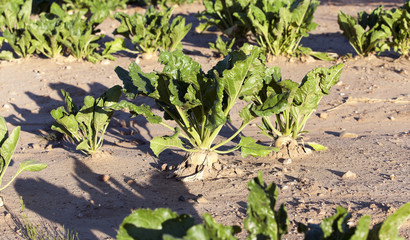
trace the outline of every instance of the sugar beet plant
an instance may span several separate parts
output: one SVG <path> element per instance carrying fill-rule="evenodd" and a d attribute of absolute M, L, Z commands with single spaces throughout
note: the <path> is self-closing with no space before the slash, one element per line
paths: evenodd
<path fill-rule="evenodd" d="M 387 41 L 387 45 L 395 51 L 400 53 L 401 55 L 408 56 L 410 52 L 410 1 L 406 1 L 406 2 L 403 6 L 399 8 L 395 8 L 388 10 L 384 11 L 380 18 L 382 25 L 389 27 L 387 28 L 382 28 L 387 32 L 388 36 L 392 36 Z"/>
<path fill-rule="evenodd" d="M 147 209 L 138 209 L 125 218 L 121 224 L 117 236 L 117 240 L 146 239 L 167 239 L 172 240 L 207 239 L 234 240 L 239 239 L 234 236 L 241 231 L 240 226 L 225 226 L 216 222 L 208 213 L 203 214 L 203 223 L 195 225 L 192 216 L 184 214 L 180 215 L 168 209 L 160 208 L 155 210 Z M 299 223 L 298 231 L 305 233 L 305 240 L 336 240 L 340 239 L 351 240 L 365 240 L 404 239 L 399 236 L 399 228 L 406 220 L 410 218 L 410 203 L 406 203 L 383 222 L 370 229 L 370 216 L 364 216 L 360 218 L 356 226 L 350 227 L 347 222 L 351 215 L 343 207 L 338 207 L 336 214 L 323 220 L 320 225 L 312 225 L 306 226 Z M 283 235 L 288 233 L 289 221 L 286 208 L 283 203 L 278 210 L 275 210 L 278 194 L 278 187 L 273 183 L 267 185 L 263 180 L 262 175 L 259 171 L 259 175 L 248 183 L 249 194 L 247 206 L 247 217 L 244 221 L 244 228 L 248 234 L 247 239 L 265 239 L 278 240 L 282 239 Z"/>
<path fill-rule="evenodd" d="M 31 22 L 30 17 L 32 5 L 32 0 L 25 1 L 21 0 L 14 1 L 8 1 L 4 4 L 0 4 L 0 30 L 3 34 L 3 40 L 8 43 L 16 54 L 20 57 L 26 58 L 35 53 L 38 42 L 33 38 L 29 31 L 29 27 Z M 1 55 L 7 54 L 6 56 L 9 58 L 11 54 L 9 53 L 4 53 Z"/>
<path fill-rule="evenodd" d="M 381 52 L 386 50 L 385 40 L 390 36 L 386 30 L 389 30 L 385 25 L 381 25 L 379 18 L 383 11 L 383 7 L 381 6 L 373 10 L 370 14 L 369 14 L 364 11 L 359 12 L 357 19 L 340 11 L 338 15 L 338 23 L 340 28 L 343 32 L 343 34 L 349 41 L 349 42 L 355 50 L 357 54 L 364 56 L 374 52 Z"/>
<path fill-rule="evenodd" d="M 13 155 L 16 148 L 19 137 L 20 131 L 20 127 L 14 128 L 10 134 L 8 132 L 6 122 L 4 118 L 0 116 L 0 191 L 4 190 L 5 188 L 9 186 L 16 177 L 21 173 L 25 171 L 40 171 L 48 166 L 44 163 L 40 163 L 32 159 L 23 161 L 19 166 L 18 170 L 13 176 L 11 180 L 5 185 L 1 186 L 2 181 L 7 169 L 9 166 Z"/>
<path fill-rule="evenodd" d="M 255 3 L 250 5 L 247 15 L 250 20 L 252 25 L 251 29 L 260 47 L 270 54 L 275 56 L 282 55 L 294 56 L 303 54 L 307 55 L 311 55 L 320 59 L 326 60 L 330 60 L 326 53 L 313 52 L 310 48 L 300 46 L 300 42 L 303 37 L 307 37 L 309 32 L 316 28 L 317 24 L 313 22 L 313 15 L 320 1 L 308 0 L 293 0 L 285 1 L 271 0 L 265 1 L 259 0 L 255 0 Z"/>
<path fill-rule="evenodd" d="M 245 37 L 247 33 L 251 30 L 251 23 L 247 16 L 247 13 L 249 6 L 254 0 L 243 0 L 239 1 L 229 0 L 204 0 L 203 2 L 205 10 L 199 14 L 198 19 L 204 22 L 197 27 L 197 31 L 201 32 L 207 29 L 212 26 L 216 27 L 229 37 L 235 37 L 239 38 L 241 37 Z"/>
<path fill-rule="evenodd" d="M 91 96 L 86 96 L 84 99 L 84 105 L 80 108 L 75 104 L 67 91 L 61 90 L 64 97 L 65 105 L 51 111 L 51 116 L 57 121 L 52 125 L 52 129 L 62 133 L 72 140 L 77 145 L 76 149 L 81 151 L 86 154 L 92 155 L 102 146 L 105 133 L 114 111 L 108 108 L 116 103 L 117 103 L 121 94 L 121 86 L 114 86 L 105 92 L 103 95 L 96 99 Z"/>
<path fill-rule="evenodd" d="M 174 8 L 169 8 L 158 12 L 153 6 L 149 6 L 144 15 L 135 12 L 132 16 L 125 13 L 117 12 L 114 17 L 122 24 L 113 33 L 123 36 L 132 41 L 136 48 L 136 52 L 144 54 L 148 58 L 156 54 L 158 50 L 165 51 L 172 51 L 183 48 L 181 42 L 191 28 L 191 24 L 186 25 L 185 20 L 182 16 L 178 16 L 171 21 L 171 19 Z M 127 50 L 124 46 L 123 50 Z"/>
<path fill-rule="evenodd" d="M 164 66 L 163 72 L 144 73 L 137 64 L 133 63 L 129 66 L 129 72 L 117 66 L 116 72 L 124 84 L 124 88 L 130 98 L 139 95 L 147 96 L 155 100 L 160 109 L 164 112 L 164 120 L 173 120 L 178 126 L 174 128 L 163 121 L 161 117 L 154 114 L 148 106 L 144 105 L 137 106 L 127 101 L 120 102 L 114 109 L 128 108 L 135 114 L 140 114 L 145 116 L 149 122 L 163 125 L 173 131 L 172 136 L 156 137 L 151 141 L 151 149 L 157 157 L 164 149 L 174 147 L 188 152 L 186 160 L 180 167 L 181 171 L 186 167 L 193 166 L 197 167 L 197 173 L 183 179 L 188 181 L 202 178 L 204 172 L 212 170 L 212 166 L 218 159 L 218 155 L 227 153 L 240 149 L 243 155 L 263 156 L 269 154 L 273 149 L 265 146 L 259 145 L 251 138 L 242 136 L 240 142 L 228 149 L 222 148 L 238 135 L 248 125 L 258 116 L 251 110 L 254 103 L 247 104 L 239 113 L 242 123 L 235 133 L 225 140 L 215 142 L 222 128 L 230 118 L 231 110 L 240 99 L 248 101 L 262 89 L 266 69 L 264 57 L 258 48 L 251 49 L 248 56 L 244 51 L 234 51 L 223 60 L 218 63 L 207 73 L 202 72 L 201 65 L 179 51 L 161 53 L 159 60 Z M 273 111 L 271 108 L 265 111 Z M 284 106 L 278 104 L 279 108 Z"/>
<path fill-rule="evenodd" d="M 317 68 L 307 73 L 300 84 L 289 79 L 283 80 L 282 79 L 279 67 L 271 68 L 269 73 L 267 73 L 270 77 L 265 79 L 265 86 L 254 99 L 255 105 L 252 110 L 257 114 L 262 116 L 262 126 L 259 127 L 265 135 L 275 140 L 275 147 L 281 147 L 290 143 L 295 145 L 296 141 L 301 139 L 307 121 L 311 115 L 317 108 L 319 103 L 323 96 L 328 95 L 331 87 L 337 83 L 341 75 L 344 64 L 339 64 L 329 68 Z M 286 107 L 281 111 L 273 112 L 273 117 L 274 125 L 271 118 L 272 112 L 265 110 L 277 106 L 278 99 L 286 98 L 287 102 Z M 319 144 L 312 143 L 312 146 L 318 150 L 323 149 Z"/>

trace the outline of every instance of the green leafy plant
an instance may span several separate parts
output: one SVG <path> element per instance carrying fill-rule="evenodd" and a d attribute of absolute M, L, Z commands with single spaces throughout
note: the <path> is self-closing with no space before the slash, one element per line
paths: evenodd
<path fill-rule="evenodd" d="M 324 219 L 320 225 L 309 224 L 308 226 L 299 223 L 298 230 L 305 233 L 305 240 L 326 240 L 341 239 L 362 240 L 373 239 L 371 240 L 392 239 L 404 239 L 399 236 L 399 228 L 406 220 L 410 218 L 410 203 L 406 203 L 383 222 L 374 226 L 374 227 L 370 229 L 371 217 L 367 215 L 360 218 L 358 221 L 356 226 L 349 227 L 347 223 L 351 216 L 346 209 L 338 206 L 336 214 L 325 219 Z"/>
<path fill-rule="evenodd" d="M 33 54 L 36 50 L 38 43 L 32 36 L 29 31 L 29 26 L 31 22 L 30 16 L 31 12 L 32 4 L 32 0 L 25 1 L 19 0 L 14 1 L 9 1 L 0 7 L 0 30 L 3 34 L 4 39 L 11 47 L 16 54 L 20 57 L 26 58 Z M 5 53 L 9 56 L 11 54 Z"/>
<path fill-rule="evenodd" d="M 303 37 L 307 37 L 309 32 L 313 30 L 317 27 L 317 24 L 313 22 L 313 15 L 320 1 L 304 0 L 301 1 L 297 0 L 286 1 L 270 0 L 266 1 L 256 0 L 254 4 L 250 5 L 247 15 L 251 22 L 252 27 L 252 31 L 258 43 L 266 52 L 275 56 L 282 55 L 294 56 L 302 54 L 311 55 L 323 60 L 332 60 L 326 53 L 313 52 L 310 48 L 302 47 L 300 46 L 300 42 Z"/>
<path fill-rule="evenodd" d="M 203 214 L 204 223 L 200 224 L 194 225 L 194 220 L 191 216 L 183 214 L 179 215 L 169 209 L 160 208 L 155 210 L 147 209 L 138 209 L 125 218 L 121 224 L 117 236 L 117 240 L 141 240 L 148 239 L 180 240 L 205 239 L 236 240 L 235 234 L 242 232 L 239 226 L 226 226 L 216 223 L 209 214 Z M 369 230 L 370 224 L 370 216 L 365 216 L 360 219 L 356 226 L 350 227 L 347 224 L 347 220 L 351 218 L 347 210 L 341 207 L 337 207 L 337 213 L 323 220 L 320 225 L 309 224 L 308 227 L 298 222 L 298 230 L 305 233 L 305 240 L 337 240 L 341 239 L 350 240 L 361 240 L 404 239 L 399 236 L 399 228 L 406 220 L 410 218 L 410 203 L 406 203 L 383 222 L 375 226 Z M 286 208 L 283 203 L 278 210 L 274 210 L 278 196 L 278 189 L 274 183 L 267 185 L 263 180 L 262 174 L 260 171 L 257 177 L 252 180 L 248 183 L 249 194 L 248 201 L 248 216 L 244 221 L 244 227 L 248 234 L 247 239 L 264 239 L 279 240 L 283 238 L 283 235 L 288 233 L 289 221 Z"/>
<path fill-rule="evenodd" d="M 279 68 L 274 68 L 267 74 L 271 76 L 270 78 L 265 78 L 265 87 L 259 92 L 258 96 L 253 99 L 256 105 L 252 110 L 256 113 L 262 116 L 262 126 L 260 126 L 262 133 L 271 138 L 276 140 L 275 146 L 280 147 L 286 144 L 292 143 L 301 138 L 301 134 L 304 133 L 304 129 L 307 121 L 318 105 L 323 96 L 328 95 L 331 87 L 337 83 L 341 75 L 344 64 L 339 64 L 329 68 L 317 68 L 307 73 L 300 84 L 289 79 L 283 80 Z M 270 117 L 272 112 L 265 110 L 275 107 L 278 101 L 283 98 L 287 99 L 288 103 L 283 111 L 274 111 L 275 126 L 271 121 Z M 314 144 L 314 147 L 320 148 L 320 145 Z"/>
<path fill-rule="evenodd" d="M 114 17 L 122 24 L 116 29 L 114 33 L 124 36 L 126 38 L 131 40 L 134 45 L 136 45 L 137 53 L 144 53 L 146 57 L 156 54 L 157 50 L 166 51 L 172 51 L 183 48 L 181 42 L 191 28 L 191 24 L 185 25 L 185 19 L 181 16 L 176 17 L 170 22 L 174 8 L 169 8 L 162 11 L 157 11 L 154 7 L 150 6 L 146 11 L 144 15 L 137 13 L 135 13 L 131 16 L 125 13 L 117 12 Z"/>
<path fill-rule="evenodd" d="M 260 171 L 257 178 L 255 178 L 248 183 L 248 188 L 250 191 L 248 199 L 248 208 L 247 212 L 248 216 L 244 221 L 244 228 L 248 231 L 249 235 L 248 239 L 269 239 L 274 240 L 281 239 L 281 236 L 288 233 L 289 220 L 287 216 L 287 211 L 285 205 L 282 203 L 277 212 L 275 209 L 278 193 L 278 187 L 273 183 L 267 185 L 263 180 L 262 174 Z"/>
<path fill-rule="evenodd" d="M 410 49 L 410 1 L 408 1 L 400 8 L 394 8 L 389 10 L 385 10 L 380 16 L 381 20 L 381 24 L 386 26 L 389 28 L 382 28 L 388 30 L 387 35 L 392 37 L 387 40 L 387 45 L 391 48 L 393 48 L 395 52 L 399 52 L 401 55 L 408 56 Z"/>
<path fill-rule="evenodd" d="M 40 20 L 32 22 L 29 26 L 29 31 L 32 36 L 38 43 L 36 47 L 36 52 L 44 55 L 49 58 L 54 58 L 62 54 L 63 46 L 60 39 L 61 35 L 62 26 L 61 19 L 60 19 L 49 14 L 44 13 L 40 14 Z"/>
<path fill-rule="evenodd" d="M 251 23 L 247 16 L 247 12 L 250 4 L 252 4 L 253 0 L 242 0 L 238 1 L 230 0 L 204 0 L 203 2 L 205 10 L 201 12 L 198 16 L 199 21 L 205 21 L 197 27 L 197 31 L 201 32 L 207 29 L 212 26 L 216 27 L 229 37 L 233 38 L 234 37 L 238 38 L 242 37 L 246 37 L 246 35 L 251 29 Z"/>
<path fill-rule="evenodd" d="M 365 56 L 375 51 L 379 53 L 387 49 L 389 47 L 385 44 L 385 40 L 390 37 L 390 33 L 388 27 L 380 24 L 380 17 L 383 12 L 383 7 L 381 6 L 373 10 L 370 14 L 369 14 L 364 11 L 359 12 L 357 19 L 340 11 L 338 15 L 338 20 L 339 28 L 343 31 L 343 35 L 349 40 L 349 42 L 355 50 L 358 55 Z"/>
<path fill-rule="evenodd" d="M 228 55 L 228 54 L 232 52 L 232 48 L 235 42 L 235 38 L 234 38 L 230 41 L 225 41 L 219 36 L 218 36 L 215 43 L 209 43 L 209 48 L 215 51 L 217 55 L 220 55 L 224 57 Z"/>
<path fill-rule="evenodd" d="M 3 186 L 1 186 L 2 181 L 7 169 L 10 164 L 13 155 L 16 148 L 19 137 L 20 132 L 20 128 L 19 126 L 13 129 L 9 136 L 5 119 L 2 117 L 0 117 L 0 191 L 1 191 L 8 187 L 19 174 L 25 171 L 40 171 L 48 166 L 44 163 L 40 163 L 32 159 L 23 161 L 20 165 L 16 173 L 14 174 L 9 182 Z"/>
<path fill-rule="evenodd" d="M 205 74 L 198 63 L 186 56 L 180 51 L 161 53 L 159 60 L 164 66 L 163 72 L 144 73 L 137 64 L 133 63 L 129 66 L 129 72 L 119 67 L 116 68 L 117 74 L 124 84 L 124 88 L 129 97 L 140 95 L 147 96 L 155 100 L 160 109 L 164 112 L 164 120 L 173 120 L 178 126 L 174 128 L 166 123 L 162 118 L 154 114 L 147 105 L 136 106 L 129 102 L 123 101 L 118 104 L 115 109 L 129 108 L 132 113 L 144 115 L 149 122 L 163 125 L 174 132 L 172 136 L 156 137 L 151 141 L 151 149 L 157 157 L 163 150 L 172 147 L 177 148 L 189 153 L 184 163 L 179 166 L 181 170 L 193 166 L 197 168 L 197 173 L 182 179 L 186 181 L 202 179 L 205 170 L 210 171 L 214 163 L 218 161 L 218 154 L 224 154 L 240 149 L 244 157 L 248 155 L 259 156 L 265 156 L 271 152 L 273 148 L 260 145 L 250 137 L 242 137 L 239 143 L 229 149 L 220 149 L 235 138 L 248 125 L 257 117 L 251 110 L 253 103 L 246 105 L 239 113 L 242 123 L 235 133 L 225 140 L 215 143 L 216 138 L 224 125 L 230 118 L 231 111 L 240 98 L 249 101 L 251 97 L 259 92 L 263 85 L 263 80 L 266 68 L 264 63 L 265 59 L 258 48 L 250 49 L 248 55 L 243 51 L 234 51 Z"/>
<path fill-rule="evenodd" d="M 80 10 L 70 15 L 65 8 L 60 7 L 57 3 L 53 3 L 50 10 L 50 13 L 58 17 L 61 21 L 62 26 L 59 29 L 60 35 L 59 40 L 64 46 L 69 53 L 78 59 L 86 59 L 91 62 L 98 62 L 104 58 L 96 51 L 100 46 L 98 40 L 102 39 L 105 35 L 97 33 L 100 31 L 95 28 L 106 18 L 104 16 L 92 15 L 88 18 L 83 18 L 87 11 L 86 9 Z"/>
<path fill-rule="evenodd" d="M 180 215 L 168 209 L 157 209 L 153 210 L 147 209 L 138 209 L 125 218 L 120 226 L 116 240 L 135 239 L 166 239 L 170 240 L 185 239 L 210 239 L 233 240 L 237 239 L 234 235 L 242 231 L 239 226 L 225 226 L 216 222 L 209 214 L 205 213 L 203 217 L 204 222 L 202 224 L 194 225 L 194 219 L 188 215 Z M 274 240 L 279 239 L 283 234 L 287 233 L 289 223 L 285 206 L 282 204 L 277 212 L 275 208 L 278 192 L 277 188 L 274 184 L 266 185 L 263 180 L 261 171 L 258 176 L 248 183 L 248 188 L 250 192 L 248 199 L 248 216 L 245 220 L 244 226 L 249 235 L 247 239 L 270 239 Z"/>
<path fill-rule="evenodd" d="M 105 133 L 114 111 L 108 108 L 118 102 L 121 92 L 121 86 L 114 86 L 105 92 L 103 95 L 96 99 L 91 96 L 86 96 L 84 99 L 84 105 L 80 108 L 75 105 L 68 93 L 61 89 L 61 91 L 65 99 L 66 108 L 62 106 L 51 111 L 51 115 L 56 121 L 52 126 L 53 130 L 63 133 L 77 144 L 77 150 L 79 150 L 86 154 L 92 155 L 102 146 Z"/>

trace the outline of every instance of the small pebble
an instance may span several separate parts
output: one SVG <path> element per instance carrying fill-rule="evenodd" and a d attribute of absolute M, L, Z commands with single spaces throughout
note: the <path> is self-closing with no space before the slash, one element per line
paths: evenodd
<path fill-rule="evenodd" d="M 199 199 L 198 197 L 196 201 L 199 203 L 208 203 L 208 200 L 202 196 L 199 197 Z"/>
<path fill-rule="evenodd" d="M 328 113 L 323 112 L 319 114 L 319 118 L 326 119 L 328 118 Z"/>
<path fill-rule="evenodd" d="M 185 197 L 182 195 L 178 197 L 178 201 L 186 201 Z"/>
<path fill-rule="evenodd" d="M 100 176 L 100 181 L 107 182 L 109 181 L 110 177 L 111 176 L 105 174 Z"/>
<path fill-rule="evenodd" d="M 0 207 L 4 206 L 4 202 L 3 197 L 0 197 Z"/>
<path fill-rule="evenodd" d="M 389 176 L 390 178 L 390 180 L 394 181 L 395 179 L 395 175 L 393 174 Z"/>
<path fill-rule="evenodd" d="M 126 183 L 129 185 L 133 184 L 134 183 L 136 182 L 132 179 L 129 179 Z"/>
<path fill-rule="evenodd" d="M 345 179 L 352 179 L 357 177 L 358 176 L 354 173 L 350 171 L 348 171 L 344 174 L 343 174 L 342 178 Z"/>
<path fill-rule="evenodd" d="M 281 164 L 288 165 L 292 163 L 292 159 L 288 158 L 289 159 L 285 159 L 281 162 L 283 163 Z"/>
<path fill-rule="evenodd" d="M 344 131 L 342 132 L 338 135 L 342 138 L 356 138 L 360 136 L 358 135 L 357 134 Z"/>

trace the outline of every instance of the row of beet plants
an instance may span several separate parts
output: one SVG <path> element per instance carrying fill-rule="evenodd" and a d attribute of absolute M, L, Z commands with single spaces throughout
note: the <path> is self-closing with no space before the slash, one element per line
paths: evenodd
<path fill-rule="evenodd" d="M 63 133 L 78 144 L 77 149 L 91 155 L 100 148 L 103 142 L 103 137 L 114 110 L 128 109 L 133 115 L 143 115 L 151 124 L 159 124 L 171 130 L 171 135 L 154 137 L 150 142 L 150 146 L 156 157 L 167 148 L 176 148 L 187 152 L 186 160 L 180 167 L 177 175 L 185 177 L 182 169 L 191 166 L 196 166 L 196 173 L 184 180 L 200 180 L 205 172 L 212 171 L 213 164 L 218 162 L 218 155 L 240 150 L 243 157 L 250 156 L 264 156 L 283 147 L 301 140 L 307 120 L 318 106 L 322 97 L 328 94 L 331 87 L 336 84 L 340 77 L 344 65 L 340 64 L 329 68 L 317 68 L 307 73 L 300 84 L 288 79 L 282 80 L 279 67 L 267 67 L 265 56 L 260 48 L 245 45 L 241 50 L 232 52 L 207 72 L 202 71 L 201 65 L 179 51 L 161 53 L 159 60 L 164 66 L 163 70 L 146 73 L 135 63 L 131 63 L 128 70 L 118 67 L 114 70 L 123 83 L 123 88 L 116 86 L 110 89 L 99 98 L 95 99 L 89 96 L 84 99 L 84 106 L 79 107 L 73 103 L 68 93 L 64 92 L 66 105 L 53 110 L 51 114 L 56 121 L 52 128 Z M 241 132 L 258 118 L 262 118 L 261 131 L 275 141 L 269 146 L 262 145 L 250 137 L 241 136 Z M 221 141 L 217 141 L 220 131 L 233 117 L 231 110 L 241 101 L 246 102 L 245 106 L 237 113 L 242 123 L 232 135 Z M 117 103 L 122 90 L 130 99 L 145 96 L 154 100 L 164 116 L 156 115 L 147 104 L 136 105 L 126 100 Z M 321 145 L 310 142 L 313 148 L 320 149 Z M 240 135 L 240 142 L 231 141 Z M 164 120 L 173 120 L 174 125 Z"/>
<path fill-rule="evenodd" d="M 85 59 L 94 63 L 106 59 L 116 60 L 112 54 L 122 50 L 134 53 L 140 53 L 153 54 L 159 50 L 171 51 L 182 48 L 181 41 L 191 28 L 190 24 L 185 24 L 185 19 L 180 16 L 171 20 L 173 8 L 164 8 L 161 12 L 150 6 L 144 14 L 136 13 L 130 16 L 119 12 L 113 16 L 122 24 L 114 32 L 114 34 L 123 36 L 131 41 L 135 46 L 135 50 L 127 49 L 123 38 L 117 38 L 111 41 L 105 41 L 103 46 L 105 35 L 100 33 L 98 26 L 106 19 L 110 12 L 108 7 L 91 8 L 92 12 L 87 8 L 77 8 L 71 9 L 70 4 L 59 5 L 54 2 L 50 7 L 49 12 L 44 12 L 39 15 L 37 20 L 32 18 L 32 0 L 25 1 L 15 0 L 0 5 L 0 30 L 2 34 L 0 38 L 0 48 L 4 42 L 8 44 L 14 52 L 3 49 L 0 53 L 0 59 L 7 60 L 13 59 L 15 55 L 22 58 L 27 58 L 34 54 L 49 58 L 53 58 L 70 55 L 78 59 Z"/>

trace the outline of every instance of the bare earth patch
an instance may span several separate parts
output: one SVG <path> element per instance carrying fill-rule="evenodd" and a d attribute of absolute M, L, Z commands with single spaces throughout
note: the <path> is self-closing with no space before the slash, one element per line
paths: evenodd
<path fill-rule="evenodd" d="M 370 214 L 374 225 L 410 200 L 409 166 L 410 132 L 410 61 L 391 53 L 365 58 L 356 58 L 347 60 L 340 83 L 331 89 L 331 94 L 323 99 L 316 112 L 307 122 L 305 141 L 317 142 L 328 147 L 328 151 L 292 156 L 273 156 L 262 158 L 242 158 L 239 153 L 220 157 L 219 174 L 210 180 L 187 183 L 167 178 L 169 166 L 175 166 L 182 162 L 185 153 L 177 151 L 164 151 L 157 160 L 149 148 L 151 137 L 169 134 L 167 129 L 151 125 L 141 117 L 130 119 L 127 113 L 117 112 L 109 127 L 102 153 L 90 159 L 76 151 L 74 144 L 58 139 L 50 129 L 53 120 L 49 113 L 53 109 L 64 104 L 60 89 L 67 90 L 79 105 L 86 95 L 98 96 L 104 91 L 116 84 L 121 84 L 114 71 L 115 66 L 126 68 L 137 56 L 119 55 L 117 61 L 98 64 L 83 62 L 34 58 L 12 62 L 0 62 L 0 113 L 9 124 L 9 129 L 15 126 L 22 126 L 19 146 L 13 158 L 15 162 L 8 170 L 9 175 L 15 171 L 19 162 L 30 157 L 50 165 L 42 172 L 26 172 L 17 179 L 14 184 L 2 192 L 5 203 L 0 212 L 0 234 L 2 239 L 20 239 L 11 216 L 20 216 L 20 195 L 23 199 L 29 220 L 40 226 L 64 227 L 78 232 L 80 239 L 113 239 L 121 222 L 133 209 L 166 207 L 178 212 L 190 214 L 199 222 L 203 213 L 208 212 L 220 223 L 241 225 L 246 216 L 247 182 L 261 170 L 267 183 L 274 182 L 280 187 L 279 201 L 286 203 L 292 227 L 286 239 L 299 239 L 303 237 L 296 232 L 296 222 L 309 223 L 319 223 L 322 219 L 335 213 L 336 206 L 341 205 L 353 213 L 353 222 L 363 215 Z M 352 15 L 361 10 L 370 10 L 383 2 L 349 1 L 327 1 L 318 6 L 314 20 L 320 25 L 302 44 L 316 51 L 328 51 L 343 55 L 354 51 L 340 32 L 337 23 L 337 12 L 341 10 Z M 215 41 L 217 32 L 209 31 L 201 36 L 191 31 L 183 42 L 185 51 L 207 70 L 218 61 L 208 48 L 208 42 Z M 268 64 L 281 67 L 283 77 L 298 81 L 311 69 L 321 66 L 330 66 L 336 63 L 311 60 L 301 61 L 276 58 Z M 176 10 L 196 25 L 195 14 L 202 9 L 199 4 L 181 6 Z M 162 68 L 156 61 L 139 59 L 141 68 L 146 72 Z M 251 126 L 243 132 L 269 145 L 269 140 L 259 134 L 258 126 Z M 108 36 L 118 24 L 109 18 L 101 27 Z M 222 130 L 222 135 L 239 126 L 239 119 L 233 119 L 232 125 Z M 410 239 L 410 222 L 402 227 L 403 238 Z M 384 1 L 385 6 L 399 6 L 403 1 Z M 143 103 L 154 104 L 145 99 L 138 99 L 135 103 Z"/>

